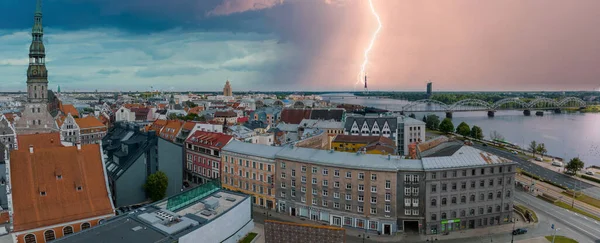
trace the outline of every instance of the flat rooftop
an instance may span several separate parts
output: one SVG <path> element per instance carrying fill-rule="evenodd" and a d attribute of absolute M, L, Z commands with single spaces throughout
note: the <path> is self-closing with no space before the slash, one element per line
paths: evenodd
<path fill-rule="evenodd" d="M 205 184 L 169 198 L 120 216 L 112 218 L 95 227 L 56 240 L 56 242 L 106 243 L 123 242 L 141 242 L 150 243 L 175 242 L 181 237 L 206 225 L 235 207 L 248 198 L 248 196 L 223 190 L 211 184 Z"/>

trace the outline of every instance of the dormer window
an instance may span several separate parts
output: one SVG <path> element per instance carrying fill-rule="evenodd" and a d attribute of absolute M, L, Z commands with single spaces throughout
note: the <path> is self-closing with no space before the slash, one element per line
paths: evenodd
<path fill-rule="evenodd" d="M 40 194 L 42 196 L 46 196 L 46 191 L 41 191 Z"/>
<path fill-rule="evenodd" d="M 56 175 L 57 180 L 58 180 L 62 179 L 62 175 Z"/>
<path fill-rule="evenodd" d="M 76 187 L 77 191 L 82 191 L 82 186 L 78 186 Z"/>

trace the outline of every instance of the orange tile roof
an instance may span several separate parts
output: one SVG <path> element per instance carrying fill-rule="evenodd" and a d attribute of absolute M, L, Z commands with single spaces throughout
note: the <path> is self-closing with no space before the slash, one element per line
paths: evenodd
<path fill-rule="evenodd" d="M 189 115 L 189 113 L 199 114 L 198 115 L 203 111 L 204 111 L 204 108 L 205 107 L 199 106 L 191 108 L 187 111 Z"/>
<path fill-rule="evenodd" d="M 13 219 L 14 231 L 17 232 L 105 215 L 114 214 L 113 206 L 110 200 L 105 181 L 104 170 L 101 159 L 100 148 L 98 144 L 82 145 L 79 151 L 76 146 L 47 148 L 40 146 L 34 146 L 34 152 L 30 153 L 28 148 L 11 151 L 11 177 L 13 208 Z M 42 140 L 46 137 L 42 134 L 37 134 L 30 137 Z M 76 186 L 81 186 L 82 190 L 78 191 Z M 41 191 L 45 191 L 45 196 L 41 196 Z M 58 173 L 62 178 L 57 178 Z"/>
<path fill-rule="evenodd" d="M 62 105 L 62 102 L 60 108 L 64 115 L 70 114 L 75 117 L 75 116 L 79 117 L 80 115 L 76 108 L 71 104 Z"/>
<path fill-rule="evenodd" d="M 160 133 L 160 137 L 161 137 L 168 140 L 174 140 L 177 135 L 178 135 L 180 131 L 183 126 L 183 122 L 178 120 L 168 120 L 166 125 L 161 129 Z"/>
<path fill-rule="evenodd" d="M 194 128 L 197 123 L 188 121 L 183 125 L 183 129 L 190 131 Z"/>
<path fill-rule="evenodd" d="M 159 131 L 167 124 L 167 120 L 157 119 L 151 124 L 147 127 L 147 131 Z"/>
<path fill-rule="evenodd" d="M 96 118 L 92 116 L 88 116 L 84 118 L 76 118 L 75 121 L 78 125 L 80 129 L 94 128 L 97 127 L 105 127 L 105 126 L 101 121 Z"/>
<path fill-rule="evenodd" d="M 64 122 L 66 118 L 67 117 L 63 115 L 59 115 L 56 120 L 58 127 L 61 127 Z"/>
<path fill-rule="evenodd" d="M 218 133 L 202 131 L 197 131 L 186 140 L 186 143 L 194 144 L 194 145 L 207 148 L 216 149 L 222 149 L 226 145 L 232 140 L 233 136 L 227 135 L 222 133 Z"/>
<path fill-rule="evenodd" d="M 33 148 L 37 148 L 64 147 L 60 142 L 60 133 L 44 133 L 42 134 L 31 134 L 25 135 L 25 134 L 17 136 L 18 146 L 21 149 L 28 149 L 31 144 L 35 147 Z"/>

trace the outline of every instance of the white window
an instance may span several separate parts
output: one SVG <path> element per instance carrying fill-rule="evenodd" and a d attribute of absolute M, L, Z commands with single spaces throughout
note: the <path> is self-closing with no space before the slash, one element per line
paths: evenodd
<path fill-rule="evenodd" d="M 419 188 L 417 187 L 413 188 L 412 187 L 412 191 L 413 195 L 415 195 L 419 193 Z"/>
<path fill-rule="evenodd" d="M 405 209 L 405 210 L 404 214 L 407 215 L 411 215 L 411 210 L 409 209 Z"/>
<path fill-rule="evenodd" d="M 351 172 L 346 172 L 346 178 L 351 178 L 351 174 L 352 176 Z"/>
<path fill-rule="evenodd" d="M 286 192 L 285 191 L 281 191 L 281 197 L 284 198 L 285 198 L 286 194 Z"/>
<path fill-rule="evenodd" d="M 306 192 L 306 187 L 302 186 L 301 188 L 301 192 Z"/>
<path fill-rule="evenodd" d="M 419 205 L 419 200 L 416 198 L 415 197 L 412 201 L 413 208 L 414 207 L 418 207 Z"/>
<path fill-rule="evenodd" d="M 419 176 L 418 175 L 414 175 L 413 180 L 414 183 L 419 183 Z"/>
<path fill-rule="evenodd" d="M 339 192 L 334 192 L 334 198 L 339 198 Z"/>
<path fill-rule="evenodd" d="M 418 216 L 419 215 L 419 211 L 415 209 L 412 210 L 412 215 L 414 216 Z"/>
<path fill-rule="evenodd" d="M 334 202 L 334 208 L 338 209 L 339 207 L 339 203 L 338 202 Z"/>
<path fill-rule="evenodd" d="M 362 213 L 364 209 L 363 206 L 357 206 L 357 212 Z"/>
<path fill-rule="evenodd" d="M 334 170 L 334 175 L 335 177 L 339 177 L 339 170 Z"/>
<path fill-rule="evenodd" d="M 315 174 L 317 173 L 317 167 L 312 167 L 312 173 Z"/>
<path fill-rule="evenodd" d="M 286 166 L 285 162 L 281 162 L 281 168 L 284 169 L 286 168 Z"/>
<path fill-rule="evenodd" d="M 328 180 L 323 180 L 322 183 L 323 186 L 328 186 Z"/>
<path fill-rule="evenodd" d="M 322 206 L 324 207 L 328 207 L 328 202 L 324 200 L 322 202 Z"/>
<path fill-rule="evenodd" d="M 328 175 L 328 169 L 324 168 L 322 171 L 323 176 L 324 175 Z"/>
<path fill-rule="evenodd" d="M 410 182 L 410 175 L 405 175 L 404 178 L 405 183 L 406 182 Z"/>
<path fill-rule="evenodd" d="M 385 212 L 388 212 L 388 214 L 391 210 L 391 205 L 385 205 Z"/>
<path fill-rule="evenodd" d="M 385 187 L 385 189 L 391 189 L 391 181 L 390 180 L 386 180 Z"/>
<path fill-rule="evenodd" d="M 286 173 L 284 172 L 281 173 L 281 178 L 284 179 L 286 178 Z"/>
<path fill-rule="evenodd" d="M 294 188 L 292 188 L 291 191 L 291 197 L 295 197 L 296 196 L 296 192 Z"/>
<path fill-rule="evenodd" d="M 345 204 L 345 210 L 346 210 L 350 211 L 351 209 L 351 205 L 349 204 Z"/>
<path fill-rule="evenodd" d="M 301 168 L 301 170 L 302 172 L 306 172 L 306 166 L 303 165 Z"/>
<path fill-rule="evenodd" d="M 371 214 L 376 214 L 377 212 L 377 208 L 371 208 L 370 212 L 371 210 Z"/>
<path fill-rule="evenodd" d="M 371 203 L 377 203 L 377 197 L 371 197 Z"/>
<path fill-rule="evenodd" d="M 327 190 L 323 190 L 322 193 L 323 196 L 328 196 L 328 191 Z"/>
<path fill-rule="evenodd" d="M 364 178 L 364 173 L 360 172 L 359 174 L 358 172 L 358 178 L 359 180 L 363 180 Z"/>
<path fill-rule="evenodd" d="M 286 188 L 286 183 L 285 182 L 281 182 L 281 188 Z"/>
<path fill-rule="evenodd" d="M 411 199 L 409 198 L 405 198 L 405 207 L 410 207 L 411 203 Z"/>
<path fill-rule="evenodd" d="M 358 191 L 364 191 L 364 185 L 363 184 L 359 184 L 358 187 Z"/>
<path fill-rule="evenodd" d="M 306 201 L 306 200 L 305 196 L 301 196 L 301 202 L 305 203 Z"/>
<path fill-rule="evenodd" d="M 345 197 L 346 200 L 352 200 L 352 195 L 350 194 L 346 194 Z"/>
<path fill-rule="evenodd" d="M 339 188 L 339 183 L 340 185 L 339 181 L 335 181 L 334 184 L 334 188 Z"/>
<path fill-rule="evenodd" d="M 304 176 L 301 177 L 301 182 L 305 183 L 306 181 L 306 177 Z"/>
<path fill-rule="evenodd" d="M 315 205 L 317 205 L 317 199 L 315 198 L 312 199 L 312 204 Z"/>
<path fill-rule="evenodd" d="M 371 174 L 371 180 L 373 181 L 377 180 L 377 175 L 375 174 Z"/>
<path fill-rule="evenodd" d="M 377 191 L 377 187 L 375 186 L 371 186 L 371 192 L 376 193 Z"/>
<path fill-rule="evenodd" d="M 364 195 L 358 195 L 358 200 L 359 202 L 363 202 L 364 200 Z"/>
<path fill-rule="evenodd" d="M 346 185 L 346 189 L 352 189 L 352 184 L 348 183 Z"/>
<path fill-rule="evenodd" d="M 312 184 L 317 184 L 317 178 L 312 178 Z"/>
<path fill-rule="evenodd" d="M 312 189 L 312 193 L 313 195 L 317 195 L 318 193 L 317 189 L 313 188 Z"/>
<path fill-rule="evenodd" d="M 385 201 L 391 201 L 391 194 L 390 193 L 386 193 L 385 196 Z"/>

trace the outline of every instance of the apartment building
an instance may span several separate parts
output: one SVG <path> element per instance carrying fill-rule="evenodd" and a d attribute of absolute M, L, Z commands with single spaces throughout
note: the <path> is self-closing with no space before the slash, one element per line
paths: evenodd
<path fill-rule="evenodd" d="M 499 157 L 489 154 L 468 146 L 460 146 L 451 156 L 430 157 L 422 158 L 426 176 L 424 182 L 426 193 L 426 205 L 425 214 L 427 234 L 436 234 L 446 232 L 484 227 L 494 225 L 509 223 L 513 213 L 514 183 L 516 164 Z"/>
<path fill-rule="evenodd" d="M 275 194 L 273 177 L 275 173 L 275 156 L 277 152 L 281 150 L 281 147 L 277 147 L 240 142 L 241 141 L 233 140 L 222 148 L 222 184 L 223 188 L 234 191 L 238 191 L 252 196 L 252 203 L 265 208 L 275 209 Z"/>
<path fill-rule="evenodd" d="M 96 144 L 100 143 L 102 139 L 103 139 L 107 132 L 107 127 L 99 120 L 95 117 L 91 116 L 88 116 L 83 118 L 76 118 L 75 121 L 77 123 L 79 130 L 80 139 L 79 139 L 82 144 Z"/>
<path fill-rule="evenodd" d="M 221 153 L 221 149 L 231 141 L 233 137 L 226 134 L 200 131 L 197 131 L 189 136 L 185 143 L 186 173 L 186 180 L 195 184 L 202 184 L 215 179 L 220 180 Z"/>

